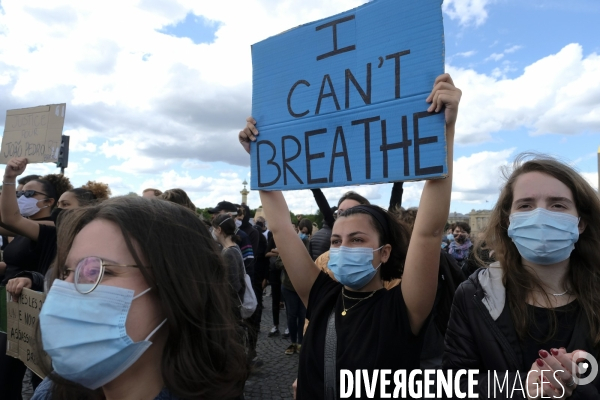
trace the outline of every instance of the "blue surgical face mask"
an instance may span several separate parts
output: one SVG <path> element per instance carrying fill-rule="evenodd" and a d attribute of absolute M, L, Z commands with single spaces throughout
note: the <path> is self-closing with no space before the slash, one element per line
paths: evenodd
<path fill-rule="evenodd" d="M 520 254 L 524 259 L 536 264 L 545 265 L 554 264 L 568 259 L 579 236 L 579 218 L 566 213 L 549 211 L 542 208 L 537 208 L 533 211 L 521 212 L 516 212 L 510 215 L 510 224 L 508 230 L 508 235 L 514 242 Z"/>
<path fill-rule="evenodd" d="M 341 246 L 336 248 L 330 248 L 328 267 L 333 273 L 337 281 L 354 290 L 360 289 L 368 284 L 375 275 L 381 263 L 374 269 L 372 264 L 373 256 L 373 252 L 381 249 L 383 245 L 377 249 L 373 249 L 369 247 L 349 247 Z"/>
<path fill-rule="evenodd" d="M 126 332 L 125 324 L 132 301 L 148 292 L 150 288 L 134 297 L 134 291 L 112 286 L 100 285 L 93 291 L 87 294 L 79 294 L 72 283 L 56 280 L 50 290 L 40 313 L 40 323 L 42 334 L 43 349 L 51 357 L 54 370 L 59 376 L 93 390 L 105 385 L 120 375 L 139 359 L 152 343 L 148 339 L 167 321 L 164 321 L 142 341 L 134 343 Z"/>
<path fill-rule="evenodd" d="M 302 232 L 300 232 L 299 235 L 299 237 L 303 240 L 307 238 L 308 237 L 307 234 L 306 234 Z"/>
<path fill-rule="evenodd" d="M 450 242 L 454 241 L 454 236 L 451 232 L 450 234 L 447 234 L 446 238 L 447 236 L 447 238 Z"/>

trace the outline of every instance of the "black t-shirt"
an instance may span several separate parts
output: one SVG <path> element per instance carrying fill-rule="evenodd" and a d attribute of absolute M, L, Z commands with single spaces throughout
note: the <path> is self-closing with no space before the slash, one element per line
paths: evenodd
<path fill-rule="evenodd" d="M 524 370 L 529 370 L 537 358 L 541 358 L 538 352 L 542 349 L 550 352 L 551 348 L 567 347 L 570 342 L 576 323 L 580 309 L 579 302 L 576 300 L 564 306 L 553 309 L 554 310 L 527 305 L 529 313 L 534 317 L 529 326 L 529 335 L 521 344 L 523 355 Z M 553 330 L 551 324 L 552 314 L 553 310 L 556 316 L 556 328 L 554 336 L 548 340 L 547 337 Z"/>
<path fill-rule="evenodd" d="M 7 266 L 2 285 L 4 285 L 22 271 L 34 271 L 42 274 L 46 273 L 56 254 L 57 240 L 56 227 L 47 225 L 39 224 L 40 229 L 37 241 L 33 241 L 28 238 L 21 236 L 17 236 L 7 246 L 4 251 L 4 260 Z"/>
<path fill-rule="evenodd" d="M 412 334 L 405 305 L 399 285 L 388 291 L 384 289 L 378 290 L 371 298 L 361 301 L 344 298 L 347 314 L 342 317 L 342 285 L 334 281 L 325 273 L 320 273 L 310 292 L 306 317 L 310 322 L 303 341 L 299 364 L 297 398 L 301 400 L 323 399 L 324 395 L 324 350 L 327 319 L 335 306 L 335 324 L 337 335 L 336 390 L 339 399 L 340 369 L 351 370 L 366 369 L 371 377 L 374 370 L 391 369 L 391 374 L 386 377 L 392 381 L 387 388 L 387 393 L 394 393 L 393 375 L 396 370 L 406 370 L 407 379 L 411 370 L 419 368 L 419 361 L 423 340 L 423 335 L 429 319 L 425 323 L 418 336 Z M 371 292 L 364 293 L 344 291 L 349 297 L 362 298 L 368 296 Z M 377 381 L 376 398 L 380 395 L 379 377 Z M 360 398 L 367 398 L 363 384 Z"/>

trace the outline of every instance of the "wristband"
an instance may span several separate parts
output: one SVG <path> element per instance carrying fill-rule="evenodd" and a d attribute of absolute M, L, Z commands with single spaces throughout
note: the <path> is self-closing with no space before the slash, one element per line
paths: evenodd
<path fill-rule="evenodd" d="M 5 185 L 16 185 L 16 182 L 4 182 L 3 180 L 2 184 Z"/>

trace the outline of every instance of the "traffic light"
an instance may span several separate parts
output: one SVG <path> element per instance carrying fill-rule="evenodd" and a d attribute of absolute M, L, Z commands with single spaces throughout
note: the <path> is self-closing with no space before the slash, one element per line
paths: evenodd
<path fill-rule="evenodd" d="M 59 153 L 58 158 L 56 163 L 57 167 L 63 169 L 67 167 L 68 167 L 69 144 L 70 137 L 66 135 L 62 135 L 62 139 Z"/>

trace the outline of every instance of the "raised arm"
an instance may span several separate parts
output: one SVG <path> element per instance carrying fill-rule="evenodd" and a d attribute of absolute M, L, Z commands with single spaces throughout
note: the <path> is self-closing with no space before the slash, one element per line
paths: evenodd
<path fill-rule="evenodd" d="M 321 212 L 323 216 L 324 222 L 325 220 L 331 229 L 334 224 L 335 220 L 334 219 L 333 212 L 328 202 L 321 189 L 317 188 L 318 189 L 311 189 L 312 192 L 318 207 Z"/>
<path fill-rule="evenodd" d="M 311 288 L 320 272 L 310 256 L 304 244 L 293 228 L 288 207 L 284 197 L 281 191 L 259 191 L 260 197 L 266 219 L 269 223 L 269 228 L 273 234 L 274 240 L 278 245 L 278 250 L 294 288 L 306 306 L 307 305 Z M 239 140 L 249 154 L 250 141 L 254 141 L 259 133 L 255 126 L 256 122 L 253 118 L 249 117 L 245 128 L 239 134 Z"/>
<path fill-rule="evenodd" d="M 431 103 L 428 112 L 438 112 L 445 109 L 448 175 L 445 179 L 428 180 L 425 184 L 420 201 L 419 207 L 407 255 L 401 286 L 403 297 L 408 311 L 409 319 L 413 333 L 418 333 L 427 317 L 431 311 L 435 298 L 439 265 L 440 240 L 449 212 L 452 184 L 453 162 L 453 149 L 456 118 L 461 95 L 461 91 L 455 87 L 451 78 L 447 73 L 436 78 L 433 89 L 426 101 Z"/>
<path fill-rule="evenodd" d="M 388 206 L 388 211 L 392 212 L 396 208 L 400 208 L 402 205 L 403 187 L 403 183 L 405 182 L 394 182 L 391 193 L 389 207 Z"/>
<path fill-rule="evenodd" d="M 39 234 L 39 223 L 21 216 L 16 196 L 16 178 L 23 173 L 27 165 L 27 158 L 13 158 L 8 162 L 3 179 L 3 192 L 0 198 L 0 212 L 2 224 L 14 234 L 25 236 L 34 241 L 37 241 Z"/>

